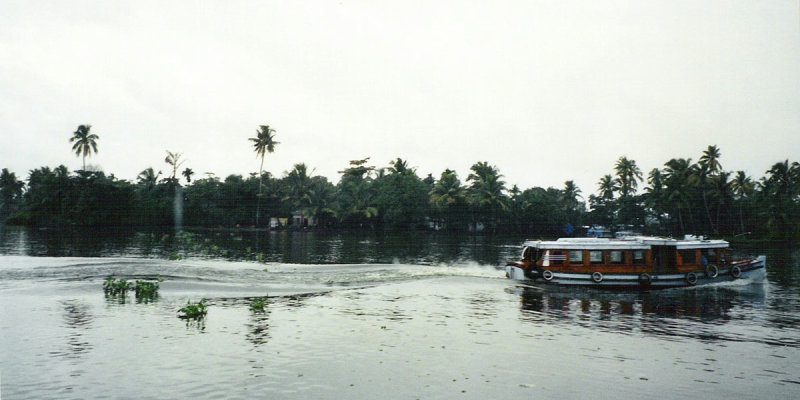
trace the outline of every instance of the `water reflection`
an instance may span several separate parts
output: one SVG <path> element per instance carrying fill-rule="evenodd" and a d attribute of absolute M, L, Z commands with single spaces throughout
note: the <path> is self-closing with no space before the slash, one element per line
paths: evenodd
<path fill-rule="evenodd" d="M 177 233 L 171 230 L 88 228 L 50 229 L 35 229 L 0 227 L 0 254 L 39 256 L 58 256 L 105 257 L 109 256 L 182 257 L 217 257 L 229 259 L 281 263 L 322 264 L 335 263 L 382 263 L 445 264 L 468 262 L 489 265 L 501 265 L 507 260 L 517 256 L 520 239 L 516 237 L 459 235 L 429 232 L 382 233 L 366 232 L 294 232 L 290 231 L 272 232 L 241 230 L 219 230 L 197 229 Z"/>
<path fill-rule="evenodd" d="M 62 321 L 68 332 L 66 339 L 67 351 L 56 355 L 62 355 L 68 358 L 78 358 L 90 351 L 93 347 L 85 337 L 88 330 L 91 329 L 94 318 L 90 311 L 90 306 L 77 300 L 68 300 L 60 303 L 64 309 Z"/>
<path fill-rule="evenodd" d="M 271 301 L 269 299 L 265 299 L 263 303 L 263 308 L 253 309 L 252 305 L 252 301 L 261 299 L 263 298 L 256 298 L 252 299 L 248 299 L 251 305 L 251 314 L 249 323 L 247 323 L 248 332 L 246 336 L 247 340 L 256 347 L 260 346 L 269 342 L 270 338 L 270 317 L 271 311 L 270 306 Z"/>
<path fill-rule="evenodd" d="M 764 283 L 732 287 L 711 287 L 628 293 L 601 292 L 587 289 L 557 288 L 544 288 L 533 286 L 520 286 L 508 290 L 520 296 L 521 319 L 535 323 L 561 323 L 615 333 L 633 332 L 664 337 L 669 339 L 692 338 L 708 341 L 742 341 L 737 332 L 729 332 L 721 328 L 736 319 L 739 326 L 743 325 L 758 329 L 764 324 L 772 321 L 763 317 L 766 306 L 766 292 Z M 798 345 L 796 340 L 765 337 L 755 340 L 769 344 Z"/>

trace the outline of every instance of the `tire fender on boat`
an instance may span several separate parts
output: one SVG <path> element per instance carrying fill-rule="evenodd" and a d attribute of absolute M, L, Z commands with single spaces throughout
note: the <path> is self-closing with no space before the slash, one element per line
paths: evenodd
<path fill-rule="evenodd" d="M 649 274 L 645 273 L 643 273 L 639 275 L 639 280 L 640 284 L 644 285 L 648 285 L 651 283 L 652 279 L 652 278 Z"/>
<path fill-rule="evenodd" d="M 591 278 L 595 283 L 599 283 L 602 282 L 603 278 L 603 274 L 599 272 L 596 271 L 591 274 Z"/>
<path fill-rule="evenodd" d="M 553 279 L 554 275 L 552 271 L 548 270 L 544 270 L 543 272 L 542 270 L 542 278 L 547 281 L 551 281 Z"/>
<path fill-rule="evenodd" d="M 695 285 L 697 282 L 697 276 L 694 272 L 690 272 L 686 274 L 685 278 L 688 284 L 689 283 L 691 285 Z"/>
<path fill-rule="evenodd" d="M 741 277 L 742 273 L 742 271 L 740 267 L 738 266 L 733 266 L 730 271 L 730 273 L 733 278 L 737 278 Z"/>
<path fill-rule="evenodd" d="M 714 264 L 710 264 L 706 266 L 705 272 L 707 277 L 713 279 L 717 277 L 719 273 L 718 267 Z"/>

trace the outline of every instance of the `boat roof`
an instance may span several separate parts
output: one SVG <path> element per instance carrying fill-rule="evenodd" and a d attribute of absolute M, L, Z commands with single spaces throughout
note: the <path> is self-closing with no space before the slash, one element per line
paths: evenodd
<path fill-rule="evenodd" d="M 529 247 L 540 249 L 569 250 L 649 250 L 653 246 L 674 246 L 679 249 L 728 248 L 729 242 L 722 240 L 709 240 L 697 237 L 691 236 L 681 239 L 641 236 L 630 236 L 632 237 L 618 238 L 614 239 L 608 238 L 560 238 L 556 240 L 543 241 L 541 240 L 526 240 L 523 245 Z"/>

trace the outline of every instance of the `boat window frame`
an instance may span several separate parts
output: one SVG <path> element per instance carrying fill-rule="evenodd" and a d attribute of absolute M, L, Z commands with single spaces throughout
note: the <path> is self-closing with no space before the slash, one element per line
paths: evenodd
<path fill-rule="evenodd" d="M 589 253 L 589 258 L 590 264 L 595 265 L 605 264 L 604 263 L 604 251 L 602 250 L 590 250 Z M 598 252 L 600 255 L 600 260 L 598 261 L 593 260 L 593 256 L 597 255 Z"/>
<path fill-rule="evenodd" d="M 642 265 L 646 264 L 646 255 L 645 250 L 633 250 L 632 252 L 632 256 L 631 260 L 632 264 L 637 265 Z M 636 257 L 637 253 L 641 253 L 641 257 L 639 258 Z"/>
<path fill-rule="evenodd" d="M 582 250 L 569 250 L 568 252 L 568 256 L 567 260 L 569 264 L 574 265 L 583 265 L 584 263 L 584 251 Z M 578 261 L 573 261 L 573 254 L 575 254 L 579 255 L 580 260 Z"/>
<path fill-rule="evenodd" d="M 609 250 L 609 262 L 610 264 L 619 265 L 625 264 L 625 252 L 621 250 Z M 619 253 L 619 261 L 614 261 L 614 255 L 615 253 Z"/>

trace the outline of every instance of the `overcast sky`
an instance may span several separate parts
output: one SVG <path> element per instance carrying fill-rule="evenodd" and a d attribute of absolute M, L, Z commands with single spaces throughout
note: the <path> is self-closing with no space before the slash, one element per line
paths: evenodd
<path fill-rule="evenodd" d="M 1 1 L 0 12 L 0 165 L 27 179 L 29 169 L 64 164 L 72 170 L 82 167 L 67 141 L 79 124 L 89 124 L 99 137 L 99 153 L 86 162 L 130 181 L 147 166 L 166 171 L 165 150 L 181 153 L 198 176 L 210 171 L 221 177 L 258 171 L 259 162 L 248 139 L 264 123 L 277 131 L 277 152 L 266 157 L 265 169 L 279 176 L 301 161 L 336 183 L 349 160 L 371 157 L 372 164 L 382 168 L 397 156 L 407 160 L 422 177 L 452 168 L 465 180 L 473 163 L 484 160 L 498 167 L 509 187 L 562 186 L 565 180 L 575 180 L 586 196 L 596 192 L 599 177 L 613 171 L 614 162 L 623 155 L 635 160 L 644 173 L 676 156 L 697 159 L 710 143 L 721 147 L 723 169 L 744 170 L 758 179 L 775 161 L 800 161 L 800 1 L 432 1 L 96 1 Z"/>

